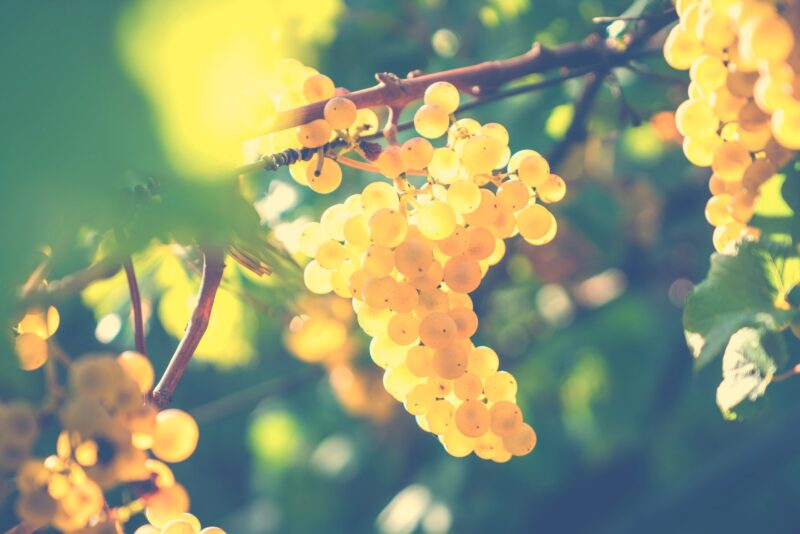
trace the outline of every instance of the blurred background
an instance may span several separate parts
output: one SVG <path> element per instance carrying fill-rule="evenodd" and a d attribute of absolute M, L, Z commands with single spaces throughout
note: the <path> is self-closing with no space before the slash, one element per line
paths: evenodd
<path fill-rule="evenodd" d="M 473 297 L 481 320 L 476 342 L 494 347 L 519 381 L 518 401 L 540 437 L 534 454 L 500 465 L 474 458 L 453 459 L 387 395 L 349 308 L 334 300 L 309 300 L 301 295 L 302 274 L 286 265 L 265 281 L 235 267 L 228 270 L 210 331 L 173 401 L 196 416 L 202 433 L 196 456 L 174 468 L 192 496 L 192 509 L 206 525 L 219 525 L 234 534 L 281 532 L 483 533 L 492 532 L 798 532 L 800 417 L 798 387 L 791 381 L 771 387 L 764 402 L 738 421 L 725 421 L 714 402 L 721 374 L 719 361 L 695 373 L 680 321 L 684 298 L 707 271 L 712 229 L 704 220 L 707 175 L 684 161 L 671 113 L 685 94 L 685 82 L 665 69 L 657 52 L 641 61 L 639 72 L 618 68 L 600 93 L 590 117 L 586 141 L 570 147 L 557 169 L 569 185 L 568 197 L 556 210 L 560 233 L 553 243 L 536 249 L 511 240 L 505 260 L 493 269 Z M 42 246 L 53 250 L 55 279 L 87 265 L 114 227 L 128 230 L 145 299 L 149 348 L 156 370 L 163 369 L 183 329 L 197 285 L 197 259 L 191 240 L 258 224 L 286 240 L 331 204 L 359 190 L 374 177 L 347 168 L 341 189 L 324 198 L 295 183 L 286 169 L 248 179 L 256 210 L 233 196 L 217 174 L 230 160 L 219 116 L 238 109 L 230 80 L 277 58 L 297 57 L 352 90 L 373 85 L 375 72 L 436 71 L 524 53 L 535 40 L 548 45 L 578 40 L 600 28 L 591 18 L 624 13 L 630 2 L 611 0 L 337 0 L 196 2 L 3 0 L 0 4 L 1 121 L 4 133 L 0 149 L 3 316 L 13 309 L 13 292 L 42 258 Z M 134 345 L 124 278 L 119 274 L 62 303 L 58 342 L 68 354 L 127 350 Z M 486 105 L 465 115 L 508 126 L 513 151 L 529 147 L 550 155 L 569 126 L 582 81 L 576 81 Z M 0 362 L 0 398 L 41 398 L 42 375 L 20 371 L 6 344 Z M 327 352 L 306 346 L 310 333 L 296 316 L 312 309 L 332 319 L 335 341 Z M 215 71 L 194 64 L 233 34 L 242 41 L 227 52 L 241 63 L 222 62 Z M 170 48 L 170 31 L 196 32 L 199 37 L 184 48 Z M 0 531 L 15 523 L 11 501 L 0 507 Z M 56 432 L 42 440 L 40 454 L 50 454 Z"/>

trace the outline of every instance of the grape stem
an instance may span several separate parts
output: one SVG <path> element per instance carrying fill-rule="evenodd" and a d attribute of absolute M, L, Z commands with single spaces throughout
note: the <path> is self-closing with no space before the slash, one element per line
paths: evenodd
<path fill-rule="evenodd" d="M 800 364 L 796 365 L 788 371 L 782 374 L 774 375 L 771 381 L 774 382 L 780 382 L 797 375 L 800 375 Z"/>
<path fill-rule="evenodd" d="M 410 103 L 421 98 L 429 85 L 441 81 L 446 81 L 454 85 L 462 92 L 476 96 L 492 94 L 503 84 L 531 74 L 544 72 L 557 68 L 581 69 L 592 66 L 598 71 L 626 64 L 636 52 L 639 45 L 677 18 L 673 10 L 639 20 L 635 31 L 629 35 L 627 46 L 620 48 L 618 42 L 606 42 L 595 33 L 581 43 L 568 43 L 557 47 L 547 48 L 537 42 L 527 53 L 505 60 L 489 61 L 470 66 L 401 79 L 395 77 L 387 84 L 388 76 L 379 77 L 379 83 L 372 87 L 349 93 L 345 96 L 359 108 L 386 106 L 397 112 Z M 323 110 L 327 100 L 318 102 L 278 113 L 272 126 L 257 133 L 262 135 L 298 126 L 323 117 Z"/>
<path fill-rule="evenodd" d="M 29 291 L 20 298 L 20 308 L 26 309 L 32 306 L 45 306 L 68 297 L 82 290 L 95 281 L 112 277 L 119 271 L 121 260 L 119 256 L 109 256 L 82 270 L 55 281 L 50 282 L 46 285 L 40 285 L 37 289 Z"/>
<path fill-rule="evenodd" d="M 198 300 L 184 334 L 163 375 L 151 394 L 153 404 L 160 409 L 165 408 L 171 401 L 173 394 L 208 326 L 216 294 L 221 282 L 225 266 L 225 255 L 221 248 L 204 247 L 202 279 Z"/>
<path fill-rule="evenodd" d="M 133 258 L 129 257 L 123 262 L 123 267 L 125 272 L 131 298 L 131 307 L 134 325 L 136 351 L 143 355 L 147 354 L 146 342 L 144 328 L 141 296 L 132 259 Z"/>

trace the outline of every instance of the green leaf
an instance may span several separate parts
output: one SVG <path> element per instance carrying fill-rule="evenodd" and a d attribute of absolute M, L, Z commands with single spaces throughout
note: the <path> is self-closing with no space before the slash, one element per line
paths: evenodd
<path fill-rule="evenodd" d="M 798 312 L 789 308 L 785 300 L 786 293 L 800 280 L 800 260 L 796 257 L 775 256 L 755 243 L 742 243 L 736 255 L 712 254 L 710 271 L 706 279 L 696 287 L 687 300 L 683 318 L 687 343 L 697 359 L 696 366 L 701 367 L 720 354 L 732 335 L 743 327 L 759 327 L 771 330 L 777 330 L 798 317 Z"/>
<path fill-rule="evenodd" d="M 775 357 L 785 357 L 785 347 L 780 336 L 766 330 L 746 327 L 739 330 L 731 337 L 723 355 L 722 364 L 723 380 L 717 388 L 716 397 L 717 405 L 726 417 L 735 418 L 736 414 L 731 410 L 745 400 L 755 401 L 764 394 L 777 368 Z"/>

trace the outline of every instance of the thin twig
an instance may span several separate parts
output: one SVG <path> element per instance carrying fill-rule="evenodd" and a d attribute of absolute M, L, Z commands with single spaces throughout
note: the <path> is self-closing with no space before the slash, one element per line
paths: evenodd
<path fill-rule="evenodd" d="M 195 420 L 201 424 L 224 418 L 248 406 L 256 403 L 265 398 L 293 391 L 324 376 L 321 370 L 317 367 L 306 367 L 303 371 L 291 376 L 276 378 L 248 387 L 202 405 L 190 411 Z"/>
<path fill-rule="evenodd" d="M 131 305 L 134 324 L 136 351 L 146 356 L 147 352 L 143 318 L 141 297 L 132 259 L 129 256 L 123 263 L 131 298 Z"/>
<path fill-rule="evenodd" d="M 40 286 L 44 279 L 47 275 L 52 265 L 52 258 L 48 256 L 43 259 L 31 274 L 21 288 L 19 294 L 20 301 L 28 298 L 33 291 Z"/>
<path fill-rule="evenodd" d="M 24 309 L 33 306 L 45 306 L 76 294 L 92 283 L 99 280 L 109 278 L 118 272 L 120 267 L 120 257 L 110 256 L 103 259 L 81 271 L 66 276 L 59 280 L 53 281 L 48 284 L 30 292 L 20 299 L 20 307 Z"/>
<path fill-rule="evenodd" d="M 205 249 L 203 259 L 203 268 L 201 284 L 197 303 L 183 336 L 164 373 L 152 393 L 152 401 L 161 410 L 170 403 L 173 394 L 208 326 L 215 297 L 221 281 L 224 269 L 224 253 L 219 250 Z"/>
<path fill-rule="evenodd" d="M 800 375 L 800 364 L 796 364 L 792 369 L 781 374 L 775 375 L 772 378 L 771 382 L 780 382 L 795 376 Z"/>
<path fill-rule="evenodd" d="M 6 531 L 4 534 L 33 534 L 36 530 L 29 527 L 21 523 Z"/>

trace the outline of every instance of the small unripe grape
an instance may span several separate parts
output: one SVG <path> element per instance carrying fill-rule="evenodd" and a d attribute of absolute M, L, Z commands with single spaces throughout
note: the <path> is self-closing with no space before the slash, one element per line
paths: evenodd
<path fill-rule="evenodd" d="M 515 431 L 503 438 L 503 443 L 508 452 L 515 456 L 523 456 L 529 454 L 535 448 L 537 441 L 537 437 L 535 432 L 531 426 L 523 422 Z"/>
<path fill-rule="evenodd" d="M 317 119 L 305 124 L 297 127 L 296 133 L 298 142 L 304 147 L 309 148 L 316 148 L 325 144 L 330 141 L 332 130 L 328 122 L 323 119 Z"/>
<path fill-rule="evenodd" d="M 307 100 L 311 103 L 333 98 L 335 93 L 335 86 L 332 80 L 327 76 L 318 73 L 308 77 L 303 84 L 303 94 Z"/>
<path fill-rule="evenodd" d="M 456 218 L 455 213 L 449 205 L 440 201 L 435 201 L 429 204 L 421 206 L 417 212 L 417 226 L 421 233 L 427 238 L 433 240 L 440 240 L 446 238 L 454 231 L 456 224 Z"/>
<path fill-rule="evenodd" d="M 323 113 L 325 119 L 333 129 L 340 130 L 346 129 L 352 126 L 356 119 L 357 109 L 354 103 L 346 97 L 335 97 L 326 102 Z"/>
<path fill-rule="evenodd" d="M 550 168 L 549 164 L 545 158 L 536 152 L 532 152 L 519 162 L 519 165 L 516 171 L 519 179 L 522 183 L 531 187 L 537 187 L 546 181 L 550 175 Z"/>
<path fill-rule="evenodd" d="M 488 410 L 484 404 L 476 400 L 469 400 L 462 403 L 455 411 L 454 417 L 456 428 L 464 435 L 472 438 L 476 438 L 481 436 L 489 430 L 491 418 Z"/>
<path fill-rule="evenodd" d="M 385 148 L 381 153 L 376 161 L 377 168 L 382 174 L 388 178 L 395 178 L 407 170 L 401 154 L 401 147 L 392 145 Z"/>
<path fill-rule="evenodd" d="M 364 211 L 367 216 L 370 216 L 379 210 L 384 209 L 399 210 L 399 198 L 393 186 L 385 182 L 372 182 L 365 187 L 361 194 L 361 200 Z"/>
<path fill-rule="evenodd" d="M 491 431 L 502 437 L 509 436 L 518 429 L 523 422 L 523 416 L 521 411 L 516 403 L 509 401 L 498 401 L 490 408 L 491 424 Z"/>
<path fill-rule="evenodd" d="M 125 351 L 117 357 L 117 361 L 129 377 L 133 379 L 139 387 L 141 393 L 145 394 L 152 388 L 154 381 L 154 370 L 148 358 L 140 353 L 133 351 Z"/>
<path fill-rule="evenodd" d="M 443 109 L 445 113 L 450 114 L 454 113 L 458 108 L 460 100 L 460 96 L 457 88 L 449 82 L 442 81 L 434 83 L 427 88 L 424 94 L 423 100 L 425 105 L 436 105 Z"/>
<path fill-rule="evenodd" d="M 422 136 L 431 139 L 438 138 L 448 131 L 449 123 L 449 117 L 447 112 L 439 106 L 426 104 L 420 107 L 414 115 L 414 126 L 417 132 Z"/>
<path fill-rule="evenodd" d="M 425 345 L 435 349 L 446 347 L 456 338 L 458 329 L 455 322 L 448 314 L 440 312 L 432 313 L 421 319 L 419 329 L 420 338 Z"/>
<path fill-rule="evenodd" d="M 342 172 L 340 166 L 336 162 L 329 158 L 323 158 L 322 166 L 318 169 L 318 161 L 319 155 L 315 154 L 309 162 L 306 171 L 306 177 L 309 187 L 314 191 L 320 194 L 327 194 L 336 190 L 342 182 Z"/>
<path fill-rule="evenodd" d="M 423 169 L 427 167 L 431 161 L 434 151 L 433 147 L 427 139 L 420 137 L 414 137 L 404 142 L 401 148 L 401 156 L 406 167 L 410 169 Z"/>
<path fill-rule="evenodd" d="M 199 430 L 196 422 L 188 413 L 177 409 L 168 409 L 157 413 L 152 450 L 153 454 L 166 462 L 175 463 L 183 461 L 190 457 L 195 451 L 199 436 Z"/>
<path fill-rule="evenodd" d="M 485 378 L 484 388 L 484 392 L 487 398 L 491 402 L 498 402 L 502 400 L 513 400 L 517 392 L 517 382 L 511 374 L 505 371 L 499 371 Z"/>
<path fill-rule="evenodd" d="M 407 220 L 402 214 L 395 210 L 384 208 L 374 213 L 369 220 L 370 234 L 372 241 L 376 244 L 391 248 L 398 246 L 405 239 L 407 232 Z"/>

